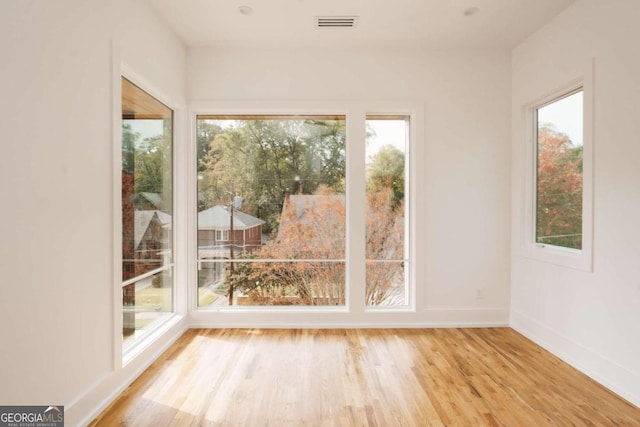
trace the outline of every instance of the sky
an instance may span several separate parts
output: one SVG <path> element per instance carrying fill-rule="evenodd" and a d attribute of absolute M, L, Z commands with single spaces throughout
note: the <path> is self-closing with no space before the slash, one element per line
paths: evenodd
<path fill-rule="evenodd" d="M 368 162 L 384 145 L 391 145 L 397 148 L 403 152 L 406 152 L 406 122 L 403 120 L 367 120 L 367 123 L 376 134 L 368 138 L 366 144 L 366 156 Z"/>
<path fill-rule="evenodd" d="M 126 123 L 130 124 L 133 131 L 140 134 L 140 138 L 137 142 L 142 142 L 146 138 L 161 135 L 164 133 L 163 126 L 164 121 L 161 119 L 146 119 L 144 120 L 122 120 Z"/>
<path fill-rule="evenodd" d="M 580 91 L 543 107 L 538 109 L 538 124 L 552 124 L 556 130 L 569 136 L 569 139 L 577 146 L 583 146 L 583 92 Z"/>

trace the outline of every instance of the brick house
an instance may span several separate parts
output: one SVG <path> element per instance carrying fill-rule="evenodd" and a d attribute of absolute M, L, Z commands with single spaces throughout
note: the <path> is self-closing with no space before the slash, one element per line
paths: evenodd
<path fill-rule="evenodd" d="M 231 215 L 230 208 L 225 205 L 217 205 L 198 213 L 198 259 L 224 260 L 237 257 L 245 253 L 250 253 L 260 248 L 262 244 L 262 226 L 266 222 L 234 208 L 233 213 L 233 231 L 231 231 Z M 217 280 L 221 278 L 223 267 L 218 263 L 199 262 L 198 268 L 201 277 L 208 282 Z M 231 252 L 233 247 L 233 257 Z"/>

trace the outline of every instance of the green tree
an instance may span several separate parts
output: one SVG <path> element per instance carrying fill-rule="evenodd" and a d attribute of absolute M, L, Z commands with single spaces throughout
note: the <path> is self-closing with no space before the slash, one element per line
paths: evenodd
<path fill-rule="evenodd" d="M 141 139 L 139 133 L 134 131 L 131 123 L 123 122 L 122 129 L 122 162 L 123 172 L 131 175 L 132 185 L 130 197 L 134 198 L 137 194 L 145 192 L 159 194 L 162 200 L 162 210 L 170 212 L 171 202 L 164 195 L 171 190 L 172 185 L 171 174 L 166 172 L 171 170 L 172 157 L 171 138 L 171 123 L 167 119 L 164 123 L 163 134 Z"/>
<path fill-rule="evenodd" d="M 135 159 L 135 183 L 137 192 L 163 193 L 166 186 L 172 184 L 165 178 L 166 165 L 171 163 L 171 155 L 170 142 L 166 140 L 163 136 L 154 136 L 156 137 L 147 138 L 137 147 Z"/>
<path fill-rule="evenodd" d="M 198 172 L 204 172 L 207 168 L 204 160 L 209 152 L 212 148 L 212 143 L 215 139 L 217 135 L 221 134 L 223 130 L 220 126 L 212 121 L 206 120 L 202 120 L 198 122 L 196 140 L 196 153 L 198 161 L 197 168 Z"/>
<path fill-rule="evenodd" d="M 198 162 L 203 167 L 199 182 L 199 210 L 205 209 L 215 204 L 227 204 L 232 190 L 243 197 L 245 211 L 266 221 L 265 232 L 276 232 L 285 192 L 288 188 L 292 193 L 312 194 L 321 184 L 336 192 L 344 192 L 345 150 L 344 121 L 322 120 L 237 120 L 232 127 L 227 127 L 210 142 L 210 148 Z"/>
<path fill-rule="evenodd" d="M 404 198 L 405 179 L 404 175 L 405 157 L 402 151 L 390 145 L 385 145 L 374 155 L 367 168 L 367 191 L 380 191 L 389 188 L 393 190 L 393 203 L 397 206 Z"/>
<path fill-rule="evenodd" d="M 122 171 L 129 174 L 134 174 L 135 162 L 135 150 L 136 142 L 140 139 L 140 134 L 132 130 L 131 124 L 124 121 L 122 123 Z"/>

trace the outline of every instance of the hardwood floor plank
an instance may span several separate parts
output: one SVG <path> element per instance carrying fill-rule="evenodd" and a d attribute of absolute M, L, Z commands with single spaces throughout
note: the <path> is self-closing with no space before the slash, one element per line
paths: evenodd
<path fill-rule="evenodd" d="M 90 425 L 97 426 L 489 426 L 640 426 L 640 409 L 623 400 L 511 329 L 489 329 L 453 329 L 275 330 L 243 329 L 223 330 L 201 329 L 188 331 Z"/>

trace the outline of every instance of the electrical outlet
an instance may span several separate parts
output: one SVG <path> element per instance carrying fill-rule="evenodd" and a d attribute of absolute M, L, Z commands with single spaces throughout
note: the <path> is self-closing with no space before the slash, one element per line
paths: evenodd
<path fill-rule="evenodd" d="M 476 299 L 483 299 L 484 297 L 484 289 L 482 288 L 477 288 L 476 291 Z"/>

